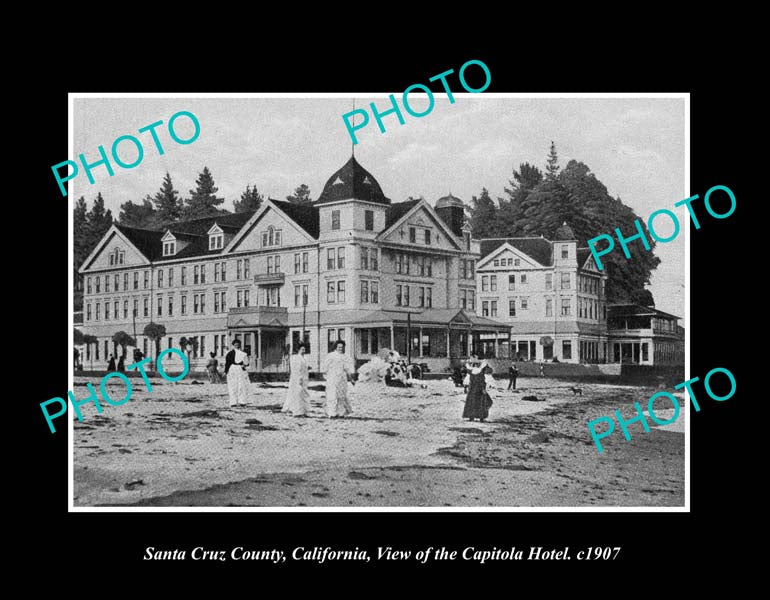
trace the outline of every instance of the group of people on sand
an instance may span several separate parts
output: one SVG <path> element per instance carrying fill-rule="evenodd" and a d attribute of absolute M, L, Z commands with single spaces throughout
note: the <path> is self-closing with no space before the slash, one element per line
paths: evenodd
<path fill-rule="evenodd" d="M 353 383 L 352 376 L 355 371 L 352 359 L 345 354 L 345 342 L 339 339 L 334 345 L 334 350 L 325 357 L 322 369 L 326 374 L 326 415 L 330 418 L 342 418 L 353 412 L 348 397 L 348 382 Z M 305 355 L 307 348 L 305 344 L 299 344 L 297 351 L 290 359 L 290 376 L 287 394 L 281 411 L 296 417 L 306 416 L 310 410 L 308 385 L 309 377 L 309 366 Z M 232 343 L 233 349 L 225 356 L 225 375 L 227 379 L 230 407 L 245 406 L 248 395 L 249 377 L 247 371 L 249 355 L 242 351 L 240 340 L 236 339 Z"/>

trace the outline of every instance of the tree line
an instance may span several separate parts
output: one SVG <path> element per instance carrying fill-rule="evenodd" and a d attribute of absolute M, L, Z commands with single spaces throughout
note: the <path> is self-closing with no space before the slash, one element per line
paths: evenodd
<path fill-rule="evenodd" d="M 636 232 L 634 222 L 638 217 L 633 209 L 623 203 L 620 197 L 612 198 L 606 187 L 584 163 L 571 159 L 563 170 L 560 166 L 555 145 L 552 141 L 543 171 L 528 162 L 522 163 L 512 171 L 512 176 L 504 190 L 505 196 L 494 201 L 485 187 L 478 196 L 473 196 L 468 211 L 474 238 L 497 237 L 544 237 L 552 241 L 558 228 L 565 222 L 571 227 L 580 247 L 587 247 L 587 240 L 618 228 L 627 236 Z M 608 303 L 634 302 L 648 306 L 654 305 L 653 295 L 644 286 L 650 283 L 651 272 L 660 264 L 660 259 L 654 255 L 655 241 L 649 236 L 644 220 L 639 219 L 652 247 L 649 252 L 635 252 L 628 261 L 621 252 L 614 252 L 602 258 L 608 278 L 606 292 Z"/>

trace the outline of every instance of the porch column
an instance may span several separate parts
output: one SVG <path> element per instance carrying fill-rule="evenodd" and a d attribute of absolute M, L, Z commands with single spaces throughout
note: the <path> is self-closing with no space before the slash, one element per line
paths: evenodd
<path fill-rule="evenodd" d="M 473 344 L 473 330 L 469 328 L 468 332 L 467 351 L 467 356 L 470 358 L 472 352 Z"/>
<path fill-rule="evenodd" d="M 262 351 L 261 332 L 261 328 L 256 329 L 256 350 L 255 352 L 257 356 L 257 360 L 256 362 L 258 371 L 262 371 Z"/>
<path fill-rule="evenodd" d="M 498 358 L 499 353 L 498 346 L 498 338 L 499 332 L 495 331 L 494 336 L 495 334 L 494 343 L 494 358 Z"/>
<path fill-rule="evenodd" d="M 448 327 L 446 331 L 446 355 L 448 359 L 451 359 L 451 328 Z"/>
<path fill-rule="evenodd" d="M 422 327 L 419 327 L 419 355 L 421 359 L 423 356 L 423 331 Z"/>
<path fill-rule="evenodd" d="M 390 329 L 390 350 L 394 350 L 395 343 L 394 330 L 394 326 L 395 325 L 391 324 Z"/>

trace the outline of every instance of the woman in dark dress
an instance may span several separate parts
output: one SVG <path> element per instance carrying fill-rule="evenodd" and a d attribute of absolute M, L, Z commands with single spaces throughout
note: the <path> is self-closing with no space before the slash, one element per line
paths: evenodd
<path fill-rule="evenodd" d="M 485 377 L 488 367 L 484 361 L 481 365 L 472 369 L 469 374 L 470 380 L 469 379 L 468 391 L 462 416 L 472 421 L 477 418 L 482 422 L 488 417 L 491 400 L 486 391 L 486 384 Z"/>

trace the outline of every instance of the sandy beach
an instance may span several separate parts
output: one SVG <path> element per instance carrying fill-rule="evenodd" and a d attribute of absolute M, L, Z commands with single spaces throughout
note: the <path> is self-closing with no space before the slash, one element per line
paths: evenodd
<path fill-rule="evenodd" d="M 605 452 L 598 454 L 585 422 L 618 410 L 631 417 L 634 401 L 644 406 L 655 388 L 566 382 L 546 378 L 520 379 L 518 393 L 496 390 L 488 422 L 465 422 L 461 417 L 464 394 L 447 380 L 426 380 L 426 388 L 389 388 L 381 384 L 358 384 L 350 389 L 354 413 L 346 419 L 326 419 L 323 411 L 324 391 L 311 391 L 311 415 L 297 419 L 281 413 L 287 384 L 250 384 L 251 401 L 246 407 L 228 408 L 227 387 L 191 378 L 175 383 L 155 379 L 149 395 L 138 382 L 132 400 L 121 406 L 106 406 L 99 416 L 91 405 L 84 409 L 84 421 L 74 423 L 74 506 L 146 506 L 383 507 L 672 506 L 684 505 L 684 409 L 676 423 L 644 433 L 640 424 L 631 425 L 632 439 L 626 442 L 619 429 L 603 441 Z M 85 383 L 94 379 L 75 377 L 75 394 L 82 397 Z M 522 401 L 524 395 L 535 395 L 544 402 Z M 580 396 L 568 389 L 579 386 Z"/>

